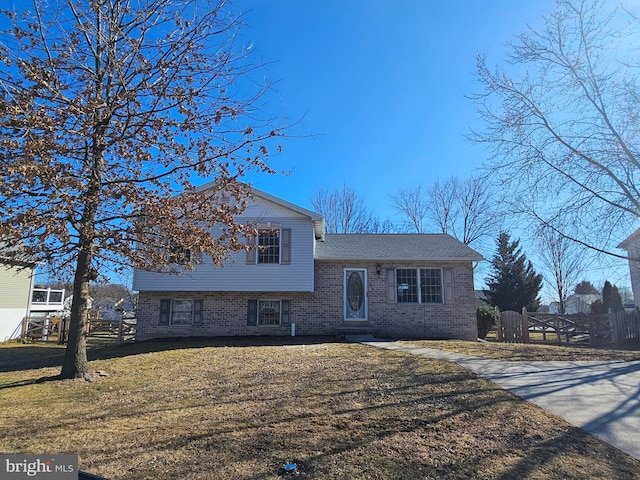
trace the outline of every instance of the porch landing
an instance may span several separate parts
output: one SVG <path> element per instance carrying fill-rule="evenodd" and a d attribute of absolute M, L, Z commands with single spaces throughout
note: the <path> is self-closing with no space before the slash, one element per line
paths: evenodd
<path fill-rule="evenodd" d="M 337 327 L 337 333 L 341 335 L 374 335 L 378 330 L 367 322 L 362 322 L 354 323 L 350 322 L 346 322 Z"/>

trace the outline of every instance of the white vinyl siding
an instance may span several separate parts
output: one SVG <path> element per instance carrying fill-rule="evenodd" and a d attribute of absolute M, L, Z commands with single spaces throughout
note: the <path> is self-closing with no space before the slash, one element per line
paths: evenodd
<path fill-rule="evenodd" d="M 14 333 L 24 317 L 26 316 L 31 294 L 31 288 L 33 268 L 20 269 L 0 264 L 0 341 L 6 340 Z"/>
<path fill-rule="evenodd" d="M 20 269 L 15 267 L 9 268 L 5 265 L 0 264 L 0 308 L 14 308 L 18 309 L 22 308 L 26 310 L 29 301 L 31 282 L 31 276 L 33 272 L 32 268 Z"/>
<path fill-rule="evenodd" d="M 281 248 L 279 264 L 260 264 L 247 262 L 247 251 L 233 252 L 222 267 L 214 265 L 210 258 L 203 254 L 202 264 L 197 266 L 195 270 L 178 275 L 163 274 L 138 270 L 134 270 L 134 289 L 146 291 L 152 290 L 159 291 L 299 291 L 313 292 L 314 288 L 314 259 L 313 255 L 315 241 L 314 226 L 311 219 L 285 208 L 262 201 L 262 207 L 256 202 L 241 216 L 237 218 L 239 222 L 249 222 L 260 225 L 270 222 L 280 227 L 283 237 L 288 241 L 290 248 Z"/>

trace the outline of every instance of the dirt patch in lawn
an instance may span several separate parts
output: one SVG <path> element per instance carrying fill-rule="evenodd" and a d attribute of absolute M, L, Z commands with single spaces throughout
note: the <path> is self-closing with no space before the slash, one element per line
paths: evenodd
<path fill-rule="evenodd" d="M 15 453 L 79 453 L 81 469 L 113 479 L 281 479 L 285 462 L 296 462 L 302 479 L 508 479 L 512 478 L 563 479 L 640 478 L 640 462 L 548 413 L 529 404 L 453 364 L 354 344 L 333 343 L 280 345 L 221 344 L 185 341 L 125 346 L 92 361 L 90 367 L 108 374 L 95 383 L 58 381 L 34 383 L 40 378 L 56 375 L 58 368 L 47 367 L 0 372 L 0 451 Z"/>
<path fill-rule="evenodd" d="M 450 340 L 445 341 L 423 340 L 418 341 L 410 340 L 411 344 L 480 357 L 508 361 L 579 361 L 583 360 L 602 361 L 629 361 L 640 360 L 640 350 L 627 350 L 608 348 L 593 348 L 586 345 L 571 344 L 567 345 L 555 345 L 536 343 L 525 344 L 503 343 L 495 341 L 481 342 Z"/>

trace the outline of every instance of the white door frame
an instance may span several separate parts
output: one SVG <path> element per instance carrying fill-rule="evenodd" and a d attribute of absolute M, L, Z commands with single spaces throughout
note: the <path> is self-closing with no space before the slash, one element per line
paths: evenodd
<path fill-rule="evenodd" d="M 345 321 L 368 321 L 368 272 L 367 268 L 357 267 L 351 268 L 343 268 L 343 316 Z M 363 316 L 354 317 L 353 315 L 349 315 L 349 310 L 353 312 L 348 305 L 348 294 L 347 290 L 348 286 L 347 272 L 358 272 L 362 274 L 361 279 L 362 280 L 363 296 L 362 300 L 364 303 Z"/>

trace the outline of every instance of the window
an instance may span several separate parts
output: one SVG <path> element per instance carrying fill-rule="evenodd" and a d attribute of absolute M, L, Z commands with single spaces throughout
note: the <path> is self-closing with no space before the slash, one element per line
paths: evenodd
<path fill-rule="evenodd" d="M 260 229 L 258 232 L 258 250 L 257 259 L 258 263 L 276 264 L 280 263 L 280 230 L 276 229 Z"/>
<path fill-rule="evenodd" d="M 443 303 L 442 270 L 437 268 L 426 268 L 424 269 L 396 269 L 397 303 Z"/>
<path fill-rule="evenodd" d="M 442 290 L 442 278 L 440 269 L 420 269 L 421 302 L 422 303 L 443 303 Z"/>
<path fill-rule="evenodd" d="M 397 290 L 398 288 L 397 299 L 398 303 L 418 303 L 418 286 L 417 273 L 416 269 L 397 269 L 396 273 L 397 281 Z"/>
<path fill-rule="evenodd" d="M 171 263 L 181 265 L 185 265 L 191 261 L 191 249 L 183 247 L 175 242 L 171 242 L 168 249 L 169 261 Z"/>
<path fill-rule="evenodd" d="M 160 301 L 160 316 L 159 325 L 202 325 L 203 300 L 181 299 L 164 299 Z"/>
<path fill-rule="evenodd" d="M 258 325 L 279 325 L 281 321 L 280 317 L 281 307 L 281 302 L 277 300 L 259 300 L 258 303 Z"/>
<path fill-rule="evenodd" d="M 246 264 L 274 264 L 287 265 L 291 264 L 291 229 L 265 228 L 259 228 L 257 237 L 248 237 Z"/>
<path fill-rule="evenodd" d="M 247 326 L 277 326 L 290 323 L 290 300 L 248 300 L 248 307 Z"/>

